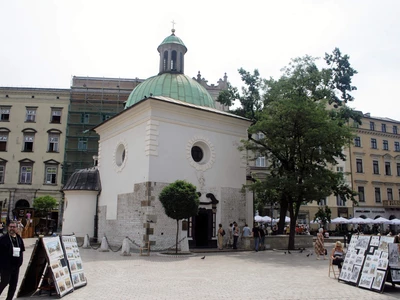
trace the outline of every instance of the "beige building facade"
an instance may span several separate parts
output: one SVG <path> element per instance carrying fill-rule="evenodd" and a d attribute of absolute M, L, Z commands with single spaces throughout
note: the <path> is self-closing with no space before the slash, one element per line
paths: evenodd
<path fill-rule="evenodd" d="M 374 117 L 369 114 L 363 114 L 362 125 L 356 126 L 356 136 L 353 143 L 350 148 L 350 152 L 352 183 L 353 189 L 359 193 L 358 199 L 359 203 L 354 209 L 354 217 L 368 217 L 374 219 L 378 217 L 384 217 L 389 219 L 400 218 L 400 122 L 389 118 Z"/>
<path fill-rule="evenodd" d="M 23 208 L 32 207 L 33 201 L 36 197 L 50 195 L 62 203 L 61 182 L 62 166 L 64 155 L 64 150 L 66 131 L 66 125 L 69 101 L 69 89 L 35 88 L 18 88 L 0 87 L 0 204 L 2 208 L 2 222 L 7 216 L 11 218 L 18 217 L 13 215 L 12 211 L 16 208 Z"/>

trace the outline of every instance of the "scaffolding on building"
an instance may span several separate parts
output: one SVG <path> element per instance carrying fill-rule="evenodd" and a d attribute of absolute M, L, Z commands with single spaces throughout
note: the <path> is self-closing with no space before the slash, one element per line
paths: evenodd
<path fill-rule="evenodd" d="M 80 76 L 73 76 L 71 84 L 70 95 L 70 102 L 68 114 L 66 135 L 65 152 L 65 157 L 63 167 L 63 184 L 76 170 L 92 167 L 98 152 L 98 146 L 99 136 L 91 129 L 106 120 L 114 116 L 123 110 L 125 103 L 133 89 L 144 80 L 137 78 L 132 79 L 122 78 L 78 77 Z"/>

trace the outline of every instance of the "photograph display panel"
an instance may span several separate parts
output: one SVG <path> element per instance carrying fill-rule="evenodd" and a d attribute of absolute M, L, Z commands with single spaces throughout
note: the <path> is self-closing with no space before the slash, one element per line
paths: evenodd
<path fill-rule="evenodd" d="M 354 284 L 362 288 L 379 291 L 383 289 L 388 269 L 391 263 L 395 265 L 399 264 L 399 258 L 400 248 L 396 243 L 396 247 L 392 243 L 395 239 L 392 237 L 382 236 L 352 236 L 344 261 L 342 270 L 339 276 L 339 280 L 346 282 L 350 284 Z M 400 272 L 395 272 L 391 269 L 392 280 L 396 282 L 400 281 Z"/>
<path fill-rule="evenodd" d="M 388 244 L 388 256 L 389 260 L 388 263 L 391 268 L 400 268 L 400 244 L 399 244 L 392 243 Z"/>
<path fill-rule="evenodd" d="M 400 283 L 400 269 L 391 269 L 390 272 L 391 270 L 391 274 L 392 282 Z"/>
<path fill-rule="evenodd" d="M 87 284 L 87 281 L 85 276 L 81 258 L 76 238 L 75 236 L 63 236 L 62 239 L 66 255 L 70 269 L 73 287 L 75 288 L 83 286 Z"/>
<path fill-rule="evenodd" d="M 55 237 L 42 238 L 45 250 L 49 259 L 49 265 L 53 274 L 54 284 L 60 297 L 64 296 L 67 293 L 73 291 L 73 286 L 71 282 L 71 278 L 61 243 L 59 236 Z"/>

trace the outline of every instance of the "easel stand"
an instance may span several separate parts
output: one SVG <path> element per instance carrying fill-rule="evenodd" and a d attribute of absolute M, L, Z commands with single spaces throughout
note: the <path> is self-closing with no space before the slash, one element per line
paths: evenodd
<path fill-rule="evenodd" d="M 44 292 L 48 292 L 50 297 L 53 293 L 60 298 L 69 293 L 74 291 L 74 288 L 86 285 L 87 281 L 84 275 L 79 250 L 74 236 L 64 236 L 60 239 L 59 235 L 58 237 L 39 238 L 34 248 L 24 277 L 19 290 L 17 297 L 27 297 Z"/>

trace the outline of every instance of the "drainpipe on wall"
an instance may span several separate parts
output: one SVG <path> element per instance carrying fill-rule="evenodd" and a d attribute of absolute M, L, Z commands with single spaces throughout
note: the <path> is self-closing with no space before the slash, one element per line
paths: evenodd
<path fill-rule="evenodd" d="M 96 208 L 95 213 L 96 211 L 94 218 L 94 232 L 93 239 L 94 243 L 97 243 L 98 241 L 98 212 L 99 196 L 101 192 L 102 191 L 99 191 L 96 197 Z"/>

